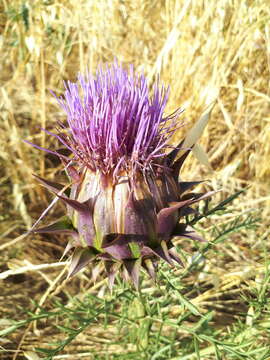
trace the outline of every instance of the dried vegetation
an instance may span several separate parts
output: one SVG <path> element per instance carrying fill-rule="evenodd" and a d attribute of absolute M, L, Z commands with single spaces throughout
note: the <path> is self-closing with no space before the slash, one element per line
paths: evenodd
<path fill-rule="evenodd" d="M 56 148 L 55 139 L 40 131 L 40 127 L 51 129 L 63 116 L 49 90 L 60 94 L 63 88 L 62 79 L 75 80 L 76 74 L 88 66 L 94 70 L 99 62 L 111 61 L 116 57 L 125 64 L 133 63 L 137 69 L 144 70 L 151 81 L 158 72 L 162 81 L 172 87 L 167 113 L 171 112 L 180 106 L 186 109 L 180 120 L 186 125 L 177 132 L 179 137 L 189 129 L 210 102 L 217 99 L 210 122 L 200 142 L 208 154 L 213 171 L 190 157 L 182 175 L 184 180 L 209 179 L 212 188 L 224 190 L 216 196 L 215 202 L 247 186 L 247 191 L 234 202 L 233 216 L 254 210 L 260 217 L 258 230 L 233 235 L 215 248 L 214 256 L 208 257 L 203 273 L 193 273 L 185 280 L 188 285 L 195 283 L 200 290 L 186 293 L 203 313 L 207 308 L 215 311 L 214 324 L 225 331 L 227 325 L 236 326 L 240 318 L 252 328 L 251 315 L 257 312 L 246 300 L 246 296 L 257 297 L 248 293 L 248 289 L 257 288 L 261 278 L 266 278 L 269 229 L 270 199 L 269 193 L 270 183 L 270 82 L 270 10 L 267 0 L 169 1 L 130 0 L 94 1 L 82 0 L 10 1 L 2 0 L 0 4 L 1 89 L 0 106 L 0 189 L 1 193 L 0 230 L 1 269 L 2 273 L 1 294 L 2 328 L 8 324 L 7 317 L 17 320 L 27 318 L 24 309 L 34 308 L 31 300 L 50 309 L 50 301 L 56 296 L 64 302 L 80 292 L 97 293 L 105 283 L 100 279 L 95 285 L 87 280 L 87 271 L 72 280 L 65 281 L 65 264 L 57 264 L 66 240 L 58 236 L 23 236 L 23 232 L 31 227 L 54 198 L 38 185 L 32 176 L 33 172 L 51 179 L 62 176 L 60 164 L 52 157 L 25 144 L 22 140 L 26 139 L 41 146 Z M 102 326 L 91 327 L 65 349 L 70 359 L 77 358 L 74 354 L 79 350 L 99 349 L 101 360 L 106 347 L 107 356 L 132 351 L 132 345 L 122 345 L 112 323 L 104 333 Z M 3 359 L 22 359 L 22 350 L 32 350 L 34 346 L 45 346 L 44 336 L 57 338 L 58 331 L 48 321 L 40 327 L 19 328 L 9 339 L 4 339 L 0 344 L 6 351 L 2 352 Z M 49 212 L 48 220 L 63 212 L 63 206 L 57 203 Z M 179 307 L 175 301 L 167 308 L 173 318 L 179 315 Z M 264 344 L 266 335 L 263 330 L 257 338 L 259 344 Z M 112 336 L 117 344 L 108 346 L 108 330 Z M 200 357 L 205 360 L 215 358 L 212 351 Z M 213 225 L 206 222 L 203 227 L 207 230 Z M 232 215 L 226 213 L 223 218 L 229 221 Z M 267 281 L 265 295 L 269 293 Z M 261 326 L 266 323 L 263 315 Z"/>

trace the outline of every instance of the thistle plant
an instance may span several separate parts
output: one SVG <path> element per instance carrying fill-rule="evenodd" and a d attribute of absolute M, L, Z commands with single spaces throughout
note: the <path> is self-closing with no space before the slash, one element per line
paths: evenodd
<path fill-rule="evenodd" d="M 38 180 L 67 205 L 67 215 L 48 226 L 34 230 L 37 233 L 65 233 L 70 239 L 63 255 L 72 252 L 68 276 L 74 275 L 92 261 L 103 261 L 108 276 L 109 286 L 113 286 L 115 276 L 118 272 L 126 279 L 130 279 L 138 289 L 139 283 L 139 273 L 142 266 L 154 279 L 158 262 L 160 258 L 173 266 L 182 263 L 173 244 L 173 237 L 177 236 L 198 240 L 203 240 L 185 221 L 186 216 L 195 212 L 191 205 L 212 195 L 213 191 L 202 195 L 188 191 L 200 181 L 184 182 L 179 180 L 179 173 L 184 162 L 190 152 L 197 146 L 196 142 L 206 123 L 209 114 L 206 114 L 180 143 L 174 147 L 169 145 L 172 136 L 178 127 L 177 120 L 181 109 L 168 116 L 163 115 L 168 100 L 169 90 L 156 81 L 151 96 L 145 75 L 135 73 L 132 67 L 126 70 L 116 63 L 98 68 L 95 77 L 88 72 L 84 75 L 79 74 L 77 83 L 66 82 L 64 97 L 56 97 L 59 105 L 67 115 L 67 123 L 59 123 L 55 133 L 44 130 L 59 140 L 70 152 L 70 156 L 65 156 L 59 152 L 40 148 L 56 155 L 61 159 L 70 181 L 70 192 L 66 191 L 67 187 L 35 176 Z"/>

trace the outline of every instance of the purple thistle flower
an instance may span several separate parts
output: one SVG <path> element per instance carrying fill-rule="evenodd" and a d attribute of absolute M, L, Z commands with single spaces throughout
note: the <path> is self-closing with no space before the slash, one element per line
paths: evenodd
<path fill-rule="evenodd" d="M 154 86 L 153 96 L 150 97 L 148 85 L 144 75 L 136 75 L 132 66 L 129 72 L 125 70 L 115 62 L 111 67 L 107 66 L 104 71 L 100 66 L 95 77 L 88 73 L 84 76 L 79 74 L 77 83 L 67 82 L 64 97 L 57 98 L 59 104 L 66 113 L 68 126 L 66 129 L 62 124 L 62 129 L 57 136 L 60 141 L 73 152 L 77 160 L 93 171 L 99 170 L 104 174 L 114 173 L 114 177 L 123 170 L 135 170 L 139 167 L 144 168 L 152 164 L 159 163 L 159 158 L 163 156 L 169 139 L 174 131 L 175 120 L 177 116 L 177 112 L 170 116 L 164 117 L 163 113 L 168 99 L 168 89 L 160 88 L 157 82 Z"/>
<path fill-rule="evenodd" d="M 181 166 L 194 145 L 194 133 L 181 142 L 170 152 L 168 142 L 175 130 L 178 111 L 169 116 L 164 116 L 164 110 L 167 103 L 169 90 L 155 82 L 152 97 L 144 74 L 137 75 L 131 66 L 128 72 L 116 62 L 112 66 L 99 67 L 94 78 L 88 71 L 87 76 L 79 75 L 77 83 L 66 82 L 64 96 L 56 99 L 67 115 L 67 125 L 60 123 L 57 134 L 48 133 L 54 136 L 71 151 L 73 157 L 69 158 L 50 150 L 42 149 L 58 155 L 65 165 L 71 184 L 71 195 L 60 194 L 61 185 L 36 177 L 40 182 L 56 194 L 67 206 L 67 216 L 50 225 L 34 231 L 64 233 L 72 236 L 72 240 L 68 243 L 65 254 L 74 248 L 69 272 L 72 276 L 91 261 L 103 261 L 109 278 L 109 284 L 111 287 L 116 273 L 119 269 L 124 277 L 129 276 L 137 288 L 139 283 L 139 271 L 141 266 L 154 278 L 156 261 L 161 258 L 170 264 L 181 263 L 171 240 L 175 235 L 198 240 L 202 239 L 183 221 L 184 216 L 195 211 L 190 206 L 194 203 L 211 195 L 210 193 L 204 195 L 186 194 L 187 190 L 199 182 L 178 182 L 178 177 Z M 181 149 L 181 157 L 176 158 Z"/>

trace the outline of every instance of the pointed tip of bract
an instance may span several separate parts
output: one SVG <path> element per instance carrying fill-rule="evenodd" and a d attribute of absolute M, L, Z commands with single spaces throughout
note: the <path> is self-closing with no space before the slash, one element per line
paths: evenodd
<path fill-rule="evenodd" d="M 150 258 L 146 259 L 145 259 L 143 263 L 143 266 L 146 270 L 149 276 L 152 280 L 156 282 L 156 271 L 155 266 L 153 262 Z"/>
<path fill-rule="evenodd" d="M 116 275 L 118 269 L 117 268 L 117 264 L 115 262 L 107 260 L 106 261 L 105 259 L 104 264 L 108 279 L 108 285 L 111 295 L 112 293 L 112 291 Z"/>
<path fill-rule="evenodd" d="M 175 248 L 171 248 L 170 250 L 169 248 L 169 254 L 172 259 L 178 264 L 183 267 L 184 265 L 177 252 Z"/>
<path fill-rule="evenodd" d="M 35 174 L 33 174 L 36 180 L 49 190 L 56 194 L 63 190 L 64 189 L 64 185 L 54 182 L 50 181 L 39 176 Z"/>
<path fill-rule="evenodd" d="M 162 259 L 170 265 L 172 266 L 174 265 L 172 260 L 169 254 L 168 248 L 166 242 L 163 240 L 158 248 L 153 248 L 152 250 L 158 257 Z"/>
<path fill-rule="evenodd" d="M 190 181 L 188 182 L 184 181 L 180 181 L 178 184 L 180 190 L 180 194 L 182 194 L 191 188 L 202 183 L 204 181 Z"/>
<path fill-rule="evenodd" d="M 93 264 L 92 269 L 92 277 L 91 277 L 94 284 L 95 284 L 97 280 L 103 269 L 102 263 L 100 262 L 95 262 L 95 264 Z"/>
<path fill-rule="evenodd" d="M 128 276 L 135 287 L 137 291 L 139 288 L 139 279 L 141 264 L 141 258 L 138 259 L 124 260 L 123 263 L 126 270 L 127 270 Z"/>
<path fill-rule="evenodd" d="M 51 233 L 60 234 L 60 233 L 73 235 L 77 234 L 77 232 L 73 227 L 73 226 L 71 221 L 66 215 L 55 222 L 48 225 L 47 226 L 36 229 L 33 229 L 32 232 L 37 233 Z"/>
<path fill-rule="evenodd" d="M 72 256 L 69 268 L 68 278 L 72 277 L 73 276 L 77 273 L 84 267 L 90 263 L 96 256 L 96 253 L 90 248 L 76 248 Z"/>
<path fill-rule="evenodd" d="M 59 261 L 63 261 L 61 260 L 67 255 L 69 251 L 75 247 L 76 247 L 75 241 L 76 240 L 73 239 L 69 240 L 60 259 Z"/>

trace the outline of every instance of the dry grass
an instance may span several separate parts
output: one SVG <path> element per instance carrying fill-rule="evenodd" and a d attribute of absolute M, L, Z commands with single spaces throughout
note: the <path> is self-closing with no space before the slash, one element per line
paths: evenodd
<path fill-rule="evenodd" d="M 77 72 L 88 66 L 94 69 L 99 62 L 111 61 L 116 57 L 125 64 L 133 63 L 137 69 L 143 69 L 151 80 L 158 72 L 162 81 L 171 86 L 170 102 L 166 111 L 170 112 L 182 105 L 186 110 L 182 118 L 187 123 L 177 136 L 189 128 L 213 98 L 218 99 L 210 121 L 201 142 L 208 154 L 214 173 L 190 159 L 181 178 L 189 180 L 199 177 L 210 179 L 214 188 L 222 188 L 225 194 L 229 194 L 243 187 L 249 186 L 248 190 L 235 205 L 238 213 L 251 209 L 259 210 L 262 220 L 258 233 L 250 234 L 248 239 L 238 239 L 225 250 L 231 258 L 230 265 L 224 268 L 226 256 L 220 258 L 220 263 L 213 261 L 208 265 L 218 276 L 221 288 L 226 282 L 226 271 L 233 274 L 250 265 L 253 272 L 258 270 L 263 257 L 260 248 L 269 235 L 270 197 L 269 193 L 270 181 L 270 89 L 269 85 L 270 65 L 270 9 L 267 0 L 211 0 L 207 1 L 183 0 L 160 1 L 148 0 L 119 1 L 56 0 L 40 1 L 2 0 L 0 5 L 1 49 L 0 147 L 1 235 L 0 248 L 3 254 L 0 265 L 3 271 L 15 268 L 55 262 L 59 258 L 65 239 L 19 235 L 29 228 L 52 199 L 33 179 L 32 172 L 52 178 L 59 173 L 60 166 L 51 157 L 32 148 L 22 142 L 24 138 L 43 146 L 56 148 L 55 140 L 39 130 L 39 126 L 49 129 L 54 127 L 55 121 L 64 117 L 48 90 L 62 93 L 62 79 L 75 79 Z M 17 306 L 29 306 L 30 297 L 43 304 L 54 293 L 60 293 L 55 282 L 61 270 L 56 267 L 48 270 L 38 268 L 7 279 L 3 287 L 3 293 L 9 299 L 2 307 L 6 317 L 21 317 L 20 310 L 16 315 L 10 306 L 16 302 Z M 61 293 L 76 294 L 79 287 L 91 289 L 83 276 L 78 279 L 61 285 Z M 64 211 L 60 204 L 51 211 L 51 216 Z M 11 348 L 16 349 L 23 333 L 17 335 Z M 245 279 L 239 281 L 238 286 L 247 284 Z M 38 337 L 34 337 L 33 342 L 38 342 Z"/>

